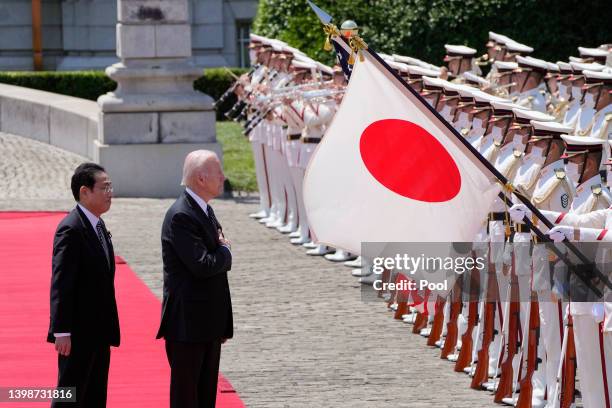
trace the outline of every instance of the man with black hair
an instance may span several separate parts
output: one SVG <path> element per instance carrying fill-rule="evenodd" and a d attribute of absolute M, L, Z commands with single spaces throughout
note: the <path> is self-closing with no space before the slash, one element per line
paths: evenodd
<path fill-rule="evenodd" d="M 111 180 L 103 167 L 93 163 L 84 163 L 77 167 L 71 179 L 71 189 L 77 205 L 59 224 L 54 237 L 52 261 L 52 273 L 50 297 L 50 324 L 46 341 L 54 343 L 58 356 L 58 387 L 76 387 L 76 403 L 53 402 L 52 407 L 68 406 L 73 407 L 106 407 L 108 375 L 110 360 L 110 346 L 118 346 L 120 342 L 120 332 L 114 286 L 115 263 L 111 237 L 100 217 L 110 209 L 113 190 Z"/>

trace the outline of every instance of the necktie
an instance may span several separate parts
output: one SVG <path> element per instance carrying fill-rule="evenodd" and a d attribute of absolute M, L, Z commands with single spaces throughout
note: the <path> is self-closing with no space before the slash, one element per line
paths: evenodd
<path fill-rule="evenodd" d="M 218 221 L 212 208 L 209 204 L 207 208 L 207 213 L 214 226 L 216 230 L 222 230 L 221 226 Z"/>
<path fill-rule="evenodd" d="M 103 222 L 101 218 L 96 226 L 96 229 L 98 238 L 106 256 L 107 261 L 110 265 L 109 256 L 109 251 L 107 242 L 105 237 L 106 235 L 106 230 Z"/>

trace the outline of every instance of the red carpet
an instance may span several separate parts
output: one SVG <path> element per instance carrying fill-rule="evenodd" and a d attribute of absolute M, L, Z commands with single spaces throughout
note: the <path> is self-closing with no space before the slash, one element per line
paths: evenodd
<path fill-rule="evenodd" d="M 53 234 L 64 213 L 50 212 L 0 212 L 0 387 L 51 387 L 56 384 L 57 366 L 57 357 L 52 344 L 45 342 L 49 321 L 49 291 Z M 108 406 L 118 408 L 141 407 L 169 407 L 169 369 L 165 354 L 163 340 L 154 340 L 160 316 L 160 302 L 122 259 L 118 258 L 115 283 L 123 343 L 119 348 L 112 348 L 109 379 Z M 217 404 L 221 408 L 243 408 L 243 404 L 229 382 L 220 375 Z M 46 403 L 0 403 L 10 408 L 40 406 Z"/>

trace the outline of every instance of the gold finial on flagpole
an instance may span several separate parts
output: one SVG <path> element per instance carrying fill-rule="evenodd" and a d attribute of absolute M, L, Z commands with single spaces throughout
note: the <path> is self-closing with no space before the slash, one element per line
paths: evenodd
<path fill-rule="evenodd" d="M 324 50 L 330 52 L 328 51 L 332 51 L 331 39 L 336 36 L 340 36 L 341 34 L 337 27 L 333 24 L 329 23 L 324 25 L 323 29 L 326 35 L 326 38 L 324 46 Z"/>
<path fill-rule="evenodd" d="M 349 45 L 352 51 L 351 55 L 349 59 L 349 64 L 353 65 L 355 61 L 354 59 L 355 55 L 358 55 L 360 59 L 360 63 L 364 61 L 363 53 L 360 51 L 368 49 L 368 45 L 364 42 L 362 38 L 357 35 L 353 35 L 349 40 Z"/>

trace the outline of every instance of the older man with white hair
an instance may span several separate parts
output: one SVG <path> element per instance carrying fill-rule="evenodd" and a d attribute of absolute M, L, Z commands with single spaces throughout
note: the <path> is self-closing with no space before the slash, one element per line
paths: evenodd
<path fill-rule="evenodd" d="M 225 179 L 219 158 L 213 151 L 199 150 L 188 154 L 184 162 L 183 177 L 184 192 L 167 211 L 161 233 L 164 283 L 161 322 L 157 337 L 165 339 L 167 356 L 171 369 L 170 399 L 172 408 L 192 408 L 215 407 L 217 383 L 221 344 L 233 336 L 232 307 L 227 275 L 232 265 L 231 243 L 226 238 L 209 202 L 221 193 Z"/>

